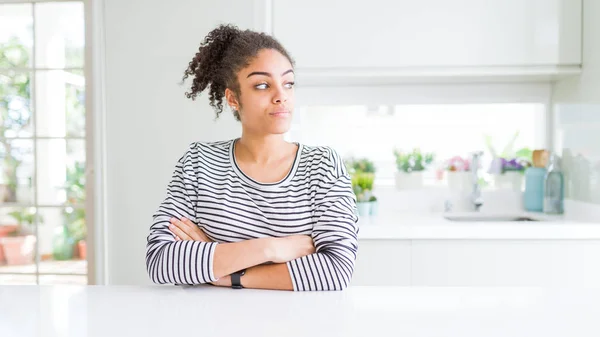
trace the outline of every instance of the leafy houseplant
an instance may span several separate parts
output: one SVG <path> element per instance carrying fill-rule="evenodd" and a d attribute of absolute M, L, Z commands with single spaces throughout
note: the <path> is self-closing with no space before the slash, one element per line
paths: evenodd
<path fill-rule="evenodd" d="M 19 131 L 27 127 L 31 121 L 30 96 L 30 79 L 28 75 L 23 73 L 8 73 L 0 74 L 0 161 L 2 169 L 0 180 L 3 186 L 0 190 L 0 202 L 17 202 L 17 171 L 22 162 L 19 149 L 14 146 L 14 142 L 6 136 L 10 134 L 17 135 Z M 0 44 L 0 68 L 27 68 L 29 61 L 28 49 L 15 37 L 11 37 L 7 42 Z"/>
<path fill-rule="evenodd" d="M 424 153 L 418 148 L 414 148 L 411 152 L 406 152 L 396 149 L 394 151 L 396 162 L 397 171 L 395 177 L 397 189 L 403 189 L 418 188 L 422 187 L 422 180 L 423 182 L 422 172 L 433 163 L 435 156 L 433 153 Z"/>
<path fill-rule="evenodd" d="M 34 224 L 36 213 L 35 209 L 29 208 L 24 208 L 17 211 L 13 211 L 7 214 L 17 221 L 17 225 L 16 229 L 12 232 L 7 235 L 9 236 L 25 236 L 31 234 L 31 230 L 26 226 Z M 38 221 L 42 222 L 42 218 L 40 215 Z"/>
<path fill-rule="evenodd" d="M 368 202 L 370 197 L 372 196 L 372 192 L 374 180 L 374 174 L 365 172 L 357 172 L 352 175 L 351 179 L 353 190 L 357 198 L 357 202 Z"/>
<path fill-rule="evenodd" d="M 357 200 L 357 205 L 358 211 L 360 216 L 374 215 L 376 214 L 377 206 L 377 198 L 372 194 L 376 169 L 373 162 L 365 158 L 355 160 L 357 159 L 350 159 L 346 160 L 346 165 L 349 169 L 351 177 L 352 187 Z"/>
<path fill-rule="evenodd" d="M 424 171 L 434 160 L 434 153 L 422 153 L 420 149 L 415 148 L 410 152 L 403 152 L 399 150 L 395 149 L 394 153 L 396 160 L 396 164 L 398 171 L 407 173 Z"/>
<path fill-rule="evenodd" d="M 23 209 L 11 212 L 8 214 L 17 221 L 16 229 L 5 237 L 1 238 L 1 242 L 7 264 L 11 265 L 28 264 L 34 263 L 33 262 L 36 238 L 31 233 L 31 229 L 29 227 L 35 222 L 36 212 L 34 208 L 23 208 Z M 42 217 L 38 215 L 38 223 L 42 223 L 43 221 Z"/>

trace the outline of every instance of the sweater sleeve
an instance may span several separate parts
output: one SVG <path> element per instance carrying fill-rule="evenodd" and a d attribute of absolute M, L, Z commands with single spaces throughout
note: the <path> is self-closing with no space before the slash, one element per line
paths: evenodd
<path fill-rule="evenodd" d="M 197 200 L 197 181 L 195 173 L 195 167 L 198 156 L 195 144 L 192 144 L 187 151 L 177 162 L 170 182 L 167 188 L 166 196 L 153 216 L 153 220 L 147 240 L 146 251 L 146 265 L 148 274 L 153 283 L 164 284 L 199 284 L 217 281 L 213 272 L 214 252 L 217 242 L 182 241 L 176 241 L 174 235 L 168 228 L 172 216 L 179 219 L 185 217 L 198 224 L 195 208 Z"/>
<path fill-rule="evenodd" d="M 331 180 L 320 188 L 316 199 L 315 212 L 316 221 L 314 225 L 312 235 L 316 249 L 316 253 L 287 262 L 288 268 L 295 291 L 336 290 L 344 290 L 349 284 L 353 274 L 358 247 L 357 235 L 359 230 L 357 225 L 358 219 L 356 212 L 356 200 L 352 188 L 350 178 L 339 156 L 332 149 L 330 172 Z"/>

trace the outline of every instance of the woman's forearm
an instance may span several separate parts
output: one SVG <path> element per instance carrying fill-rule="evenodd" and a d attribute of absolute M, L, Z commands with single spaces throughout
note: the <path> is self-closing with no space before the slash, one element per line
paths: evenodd
<path fill-rule="evenodd" d="M 260 265 L 247 269 L 245 274 L 241 279 L 241 284 L 246 288 L 280 290 L 293 290 L 293 286 L 287 265 L 284 262 L 279 264 Z"/>
<path fill-rule="evenodd" d="M 271 245 L 271 238 L 262 238 L 230 243 L 221 243 L 216 246 L 214 254 L 213 268 L 214 276 L 218 278 L 229 275 L 237 271 L 259 265 L 271 261 L 272 256 Z"/>

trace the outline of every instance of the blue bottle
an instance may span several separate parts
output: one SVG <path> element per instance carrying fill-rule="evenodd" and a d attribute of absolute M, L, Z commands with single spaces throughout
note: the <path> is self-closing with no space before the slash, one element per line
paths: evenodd
<path fill-rule="evenodd" d="M 528 167 L 525 172 L 525 181 L 524 202 L 524 206 L 525 210 L 532 212 L 543 212 L 544 196 L 544 189 L 545 177 L 547 170 L 543 167 Z"/>
<path fill-rule="evenodd" d="M 551 153 L 547 170 L 545 177 L 544 188 L 544 205 L 543 212 L 549 214 L 562 214 L 564 210 L 563 206 L 564 190 L 564 177 L 560 168 L 559 159 L 557 155 Z"/>

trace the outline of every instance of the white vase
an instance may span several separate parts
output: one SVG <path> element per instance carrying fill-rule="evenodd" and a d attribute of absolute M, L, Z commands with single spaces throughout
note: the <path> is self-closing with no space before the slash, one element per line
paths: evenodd
<path fill-rule="evenodd" d="M 467 171 L 447 171 L 447 180 L 449 188 L 454 191 L 468 190 L 471 189 L 473 184 L 472 179 L 471 172 Z"/>
<path fill-rule="evenodd" d="M 399 190 L 414 189 L 418 189 L 423 187 L 423 176 L 422 171 L 408 173 L 399 171 L 395 172 L 395 184 L 397 189 Z"/>
<path fill-rule="evenodd" d="M 520 172 L 514 171 L 509 171 L 502 174 L 498 174 L 494 175 L 494 186 L 498 189 L 510 189 L 517 192 L 521 191 L 522 188 L 523 176 Z"/>

